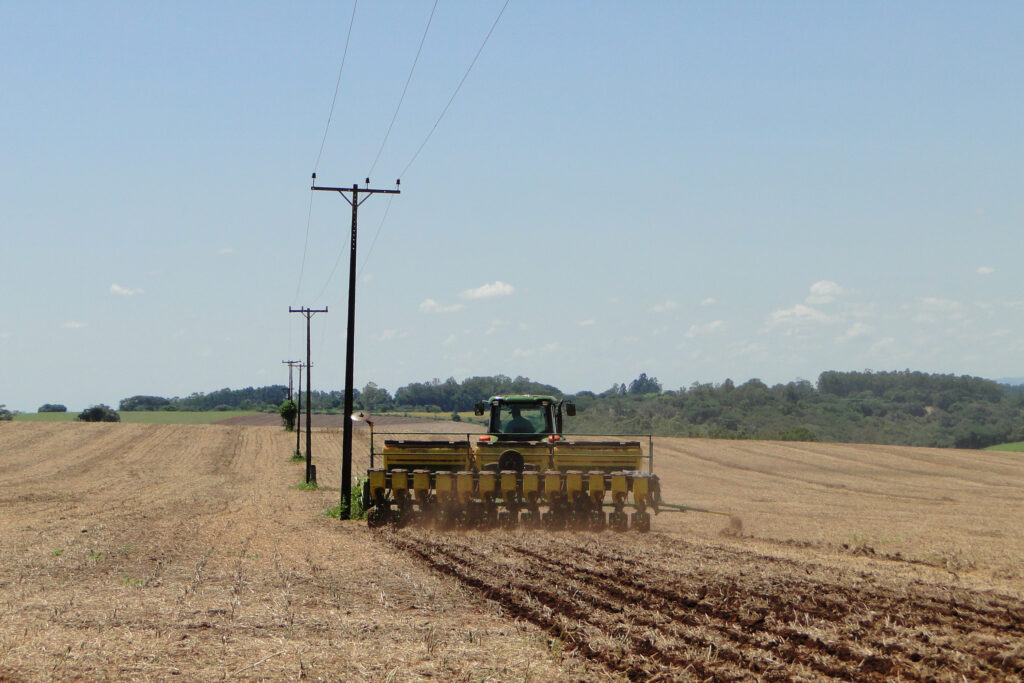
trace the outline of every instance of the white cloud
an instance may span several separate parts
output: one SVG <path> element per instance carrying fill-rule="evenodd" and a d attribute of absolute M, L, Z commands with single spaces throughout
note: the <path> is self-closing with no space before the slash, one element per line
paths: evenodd
<path fill-rule="evenodd" d="M 591 326 L 595 325 L 596 320 L 592 319 L 587 319 L 578 322 L 577 325 L 583 327 Z"/>
<path fill-rule="evenodd" d="M 996 272 L 996 268 L 989 266 L 982 266 L 977 269 L 977 274 L 984 276 L 990 275 Z"/>
<path fill-rule="evenodd" d="M 123 287 L 115 283 L 110 286 L 110 293 L 122 296 L 131 296 L 144 293 L 144 289 L 136 289 Z"/>
<path fill-rule="evenodd" d="M 891 337 L 886 337 L 881 339 L 873 345 L 870 350 L 872 352 L 885 351 L 892 347 L 896 342 L 895 338 Z"/>
<path fill-rule="evenodd" d="M 459 298 L 470 299 L 482 299 L 500 296 L 507 296 L 512 295 L 515 291 L 515 287 L 509 284 L 499 281 L 495 281 L 494 283 L 486 284 L 476 288 L 465 290 L 459 293 Z"/>
<path fill-rule="evenodd" d="M 656 313 L 660 313 L 667 312 L 673 310 L 678 307 L 677 302 L 671 300 L 667 300 L 667 301 L 653 305 L 649 309 L 650 312 Z"/>
<path fill-rule="evenodd" d="M 66 329 L 79 329 L 87 327 L 87 323 L 79 321 L 68 321 L 63 323 L 62 327 Z"/>
<path fill-rule="evenodd" d="M 360 278 L 360 282 L 365 284 L 371 282 L 373 278 L 373 276 L 370 272 L 366 274 L 361 276 Z"/>
<path fill-rule="evenodd" d="M 702 325 L 693 324 L 683 336 L 686 338 L 693 338 L 700 335 L 710 334 L 720 329 L 724 326 L 724 321 L 720 320 L 716 320 Z"/>
<path fill-rule="evenodd" d="M 461 304 L 441 305 L 435 299 L 427 298 L 419 306 L 419 311 L 427 313 L 440 313 L 455 312 L 461 310 L 464 306 Z"/>
<path fill-rule="evenodd" d="M 485 335 L 489 335 L 493 334 L 503 327 L 508 326 L 510 323 L 507 321 L 499 319 L 494 319 L 491 323 L 489 327 L 485 331 Z"/>
<path fill-rule="evenodd" d="M 528 358 L 552 353 L 560 351 L 561 347 L 558 342 L 552 342 L 540 347 L 527 349 L 517 348 L 512 352 L 513 357 L 522 358 Z"/>
<path fill-rule="evenodd" d="M 815 283 L 811 286 L 809 296 L 805 299 L 805 303 L 813 305 L 818 304 L 824 304 L 833 302 L 838 297 L 848 292 L 835 282 L 822 280 Z"/>
<path fill-rule="evenodd" d="M 700 301 L 699 305 L 703 307 L 708 306 L 714 305 L 718 303 L 717 299 L 713 297 L 709 297 Z"/>
<path fill-rule="evenodd" d="M 775 311 L 768 315 L 767 325 L 770 329 L 781 328 L 787 328 L 789 332 L 801 327 L 816 324 L 823 324 L 836 322 L 836 318 L 827 315 L 809 306 L 802 304 L 798 304 L 790 308 Z"/>
<path fill-rule="evenodd" d="M 945 312 L 953 312 L 961 310 L 964 307 L 962 303 L 954 300 L 931 297 L 924 297 L 919 300 L 926 310 Z"/>
<path fill-rule="evenodd" d="M 225 255 L 232 254 L 233 252 L 233 248 L 229 247 L 220 248 L 217 252 L 218 255 Z"/>
<path fill-rule="evenodd" d="M 848 328 L 845 333 L 838 337 L 837 341 L 843 342 L 852 340 L 859 337 L 872 333 L 875 329 L 871 326 L 861 322 L 856 322 Z"/>
<path fill-rule="evenodd" d="M 0 339 L 5 339 L 10 337 L 11 335 L 10 333 L 6 331 L 2 331 L 1 333 L 0 331 Z"/>
<path fill-rule="evenodd" d="M 450 346 L 456 342 L 457 338 L 455 334 L 450 334 L 442 343 L 443 346 Z"/>
<path fill-rule="evenodd" d="M 394 339 L 397 337 L 397 331 L 393 329 L 385 329 L 376 334 L 371 337 L 374 341 L 386 341 Z"/>

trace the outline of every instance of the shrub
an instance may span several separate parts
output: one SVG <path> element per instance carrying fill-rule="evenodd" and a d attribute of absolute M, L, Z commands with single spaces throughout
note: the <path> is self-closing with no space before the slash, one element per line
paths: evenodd
<path fill-rule="evenodd" d="M 778 438 L 783 441 L 816 442 L 817 436 L 809 428 L 802 426 L 792 426 L 780 432 Z"/>
<path fill-rule="evenodd" d="M 67 412 L 66 406 L 61 404 L 44 404 L 38 409 L 37 413 L 63 412 Z"/>
<path fill-rule="evenodd" d="M 0 421 L 8 421 L 13 420 L 13 414 L 11 411 L 7 410 L 5 405 L 0 405 Z"/>
<path fill-rule="evenodd" d="M 92 422 L 120 422 L 120 414 L 105 404 L 99 404 L 88 408 L 78 415 L 77 419 L 81 421 Z"/>
<path fill-rule="evenodd" d="M 298 409 L 296 403 L 290 399 L 285 401 L 279 406 L 278 411 L 284 424 L 286 431 L 293 431 L 295 427 L 295 422 L 298 415 Z"/>

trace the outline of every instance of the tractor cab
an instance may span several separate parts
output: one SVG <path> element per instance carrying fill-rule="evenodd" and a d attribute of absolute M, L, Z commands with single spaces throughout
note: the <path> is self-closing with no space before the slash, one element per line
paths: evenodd
<path fill-rule="evenodd" d="M 492 397 L 489 401 L 477 403 L 474 412 L 479 416 L 488 415 L 488 434 L 495 436 L 500 440 L 527 441 L 543 440 L 552 435 L 561 434 L 563 413 L 568 416 L 575 416 L 575 406 L 572 402 L 561 401 L 551 396 L 524 395 Z"/>

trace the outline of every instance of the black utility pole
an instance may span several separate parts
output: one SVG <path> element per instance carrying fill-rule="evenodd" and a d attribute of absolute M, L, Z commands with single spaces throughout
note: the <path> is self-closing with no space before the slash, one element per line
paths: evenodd
<path fill-rule="evenodd" d="M 311 190 L 338 192 L 352 207 L 347 333 L 345 401 L 343 428 L 343 443 L 341 475 L 340 520 L 350 519 L 352 443 L 353 378 L 354 350 L 355 303 L 358 208 L 371 194 L 399 194 L 400 180 L 396 181 L 396 190 L 369 189 L 369 178 L 365 178 L 367 187 L 361 188 L 355 183 L 351 188 L 331 187 L 319 187 L 315 185 L 316 175 L 314 172 Z M 367 196 L 360 199 L 361 193 Z M 351 197 L 345 193 L 351 193 Z"/>
<path fill-rule="evenodd" d="M 282 363 L 289 366 L 289 374 L 288 397 L 289 401 L 293 400 L 293 374 L 294 366 L 301 364 L 301 361 L 297 360 L 292 361 L 282 361 Z"/>
<path fill-rule="evenodd" d="M 311 358 L 310 331 L 310 321 L 313 314 L 318 313 L 328 313 L 328 308 L 314 310 L 307 307 L 296 309 L 289 307 L 289 313 L 302 313 L 307 319 L 307 336 L 306 385 L 306 476 L 305 480 L 307 484 L 316 481 L 315 470 L 312 466 L 311 457 Z"/>
<path fill-rule="evenodd" d="M 300 363 L 298 365 L 299 371 L 299 380 L 297 408 L 296 431 L 296 441 L 295 454 L 300 454 L 301 425 L 302 407 L 302 372 L 301 372 L 305 365 Z"/>

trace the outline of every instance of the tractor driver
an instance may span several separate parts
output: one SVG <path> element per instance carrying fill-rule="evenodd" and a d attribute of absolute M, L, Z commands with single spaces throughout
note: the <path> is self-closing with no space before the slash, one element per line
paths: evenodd
<path fill-rule="evenodd" d="M 526 418 L 521 415 L 519 406 L 512 405 L 510 409 L 512 419 L 507 422 L 504 430 L 506 434 L 531 434 L 535 431 L 532 423 Z"/>

